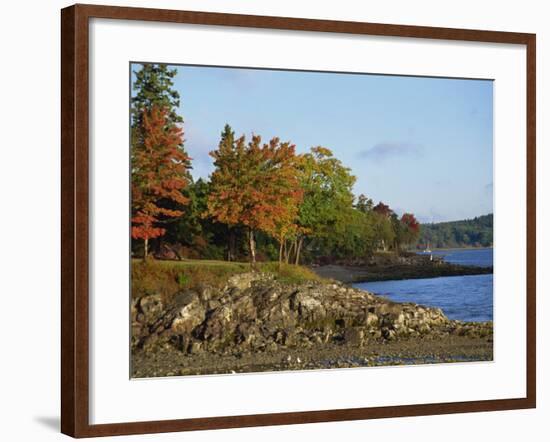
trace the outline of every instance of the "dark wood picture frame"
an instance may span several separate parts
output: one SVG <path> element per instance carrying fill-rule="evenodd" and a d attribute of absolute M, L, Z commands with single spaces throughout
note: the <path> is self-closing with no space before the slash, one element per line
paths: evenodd
<path fill-rule="evenodd" d="M 536 291 L 535 142 L 536 38 L 534 34 L 320 20 L 152 9 L 88 5 L 75 5 L 61 10 L 61 174 L 61 347 L 61 432 L 74 437 L 84 437 L 291 424 L 487 411 L 534 408 L 536 404 Z M 301 412 L 247 415 L 92 425 L 89 424 L 89 295 L 88 291 L 89 237 L 89 165 L 88 161 L 89 119 L 88 97 L 89 87 L 89 21 L 91 17 L 124 20 L 133 20 L 321 32 L 518 44 L 526 46 L 527 56 L 526 70 L 527 74 L 527 214 L 527 293 L 526 304 L 527 320 L 526 397 L 506 399 L 346 409 L 321 410 Z"/>

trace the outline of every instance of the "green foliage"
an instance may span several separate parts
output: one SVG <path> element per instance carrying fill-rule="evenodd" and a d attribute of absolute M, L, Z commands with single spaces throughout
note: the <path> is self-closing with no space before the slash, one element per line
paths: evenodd
<path fill-rule="evenodd" d="M 350 260 L 360 259 L 371 254 L 376 247 L 376 240 L 374 226 L 374 215 L 352 208 L 348 208 L 342 214 L 342 221 L 336 225 L 333 234 L 327 235 L 317 241 L 319 250 L 323 252 L 323 256 L 329 256 L 341 260 L 345 259 Z"/>
<path fill-rule="evenodd" d="M 376 248 L 382 250 L 386 250 L 393 244 L 395 240 L 396 234 L 394 230 L 394 226 L 390 218 L 383 215 L 377 212 L 372 211 L 372 219 Z"/>
<path fill-rule="evenodd" d="M 177 279 L 178 285 L 181 287 L 185 287 L 189 282 L 189 277 L 184 273 L 180 273 L 179 275 L 178 273 Z"/>
<path fill-rule="evenodd" d="M 340 245 L 338 236 L 343 235 L 349 239 L 353 234 L 348 227 L 350 218 L 354 217 L 355 210 L 353 206 L 354 197 L 352 189 L 356 179 L 351 173 L 350 169 L 346 167 L 336 158 L 330 150 L 324 147 L 319 146 L 311 149 L 310 153 L 302 155 L 299 162 L 300 176 L 300 184 L 303 191 L 303 200 L 299 207 L 298 214 L 298 229 L 299 241 L 305 241 L 304 247 L 306 254 L 315 255 L 323 254 L 322 248 L 330 254 Z"/>
<path fill-rule="evenodd" d="M 133 85 L 133 89 L 134 93 L 131 100 L 132 104 L 132 116 L 133 126 L 136 126 L 139 119 L 139 114 L 144 109 L 150 109 L 154 105 L 164 109 L 170 109 L 169 115 L 171 123 L 183 123 L 182 117 L 177 114 L 177 109 L 180 104 L 180 94 L 172 87 L 174 86 L 173 79 L 177 73 L 177 69 L 171 69 L 165 64 L 156 64 L 146 63 L 140 65 L 140 69 L 133 71 L 135 78 Z"/>
<path fill-rule="evenodd" d="M 210 192 L 210 183 L 200 178 L 197 182 L 190 183 L 183 193 L 188 201 L 187 205 L 182 209 L 183 215 L 169 225 L 165 239 L 169 243 L 182 245 L 185 249 L 194 251 L 194 254 L 185 254 L 182 258 L 187 258 L 200 257 L 208 259 L 223 259 L 228 229 L 225 225 L 215 222 L 210 218 L 204 216 L 207 210 L 207 199 Z"/>
<path fill-rule="evenodd" d="M 418 241 L 418 247 L 423 248 L 429 243 L 430 247 L 435 248 L 474 247 L 489 247 L 493 245 L 493 215 L 489 214 L 467 220 L 426 224 L 422 224 L 420 230 L 420 235 Z"/>
<path fill-rule="evenodd" d="M 360 194 L 357 199 L 357 202 L 355 206 L 357 210 L 363 213 L 368 213 L 373 210 L 374 204 L 372 199 L 367 197 L 363 194 Z"/>
<path fill-rule="evenodd" d="M 299 225 L 305 231 L 307 236 L 311 238 L 317 238 L 329 235 L 332 229 L 340 227 L 345 220 L 348 210 L 352 208 L 354 196 L 351 190 L 357 179 L 351 174 L 351 170 L 343 165 L 340 160 L 336 159 L 330 150 L 320 146 L 311 149 L 311 152 L 302 156 L 300 164 L 300 173 L 301 185 L 304 191 L 303 201 L 299 210 Z"/>

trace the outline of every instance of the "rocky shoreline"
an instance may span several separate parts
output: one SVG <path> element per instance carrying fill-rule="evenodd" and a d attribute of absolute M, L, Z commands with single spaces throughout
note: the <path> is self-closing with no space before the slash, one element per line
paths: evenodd
<path fill-rule="evenodd" d="M 365 262 L 353 264 L 333 264 L 314 266 L 310 269 L 321 277 L 333 279 L 346 283 L 354 283 L 393 280 L 428 278 L 447 276 L 458 276 L 488 274 L 493 274 L 493 267 L 466 266 L 448 263 L 436 256 L 432 261 L 429 255 L 419 255 L 399 256 L 389 254 L 385 256 L 375 256 Z"/>
<path fill-rule="evenodd" d="M 230 277 L 223 289 L 205 285 L 195 289 L 183 290 L 168 298 L 158 295 L 148 295 L 133 300 L 131 308 L 132 330 L 132 377 L 142 377 L 327 368 L 487 360 L 492 360 L 492 323 L 467 323 L 448 319 L 440 309 L 424 307 L 413 303 L 395 303 L 381 297 L 342 284 L 311 281 L 291 284 L 275 280 L 271 274 L 251 272 Z"/>

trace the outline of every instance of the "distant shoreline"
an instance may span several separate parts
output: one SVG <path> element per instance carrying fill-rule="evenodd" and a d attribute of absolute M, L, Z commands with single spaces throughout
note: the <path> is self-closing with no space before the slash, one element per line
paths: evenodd
<path fill-rule="evenodd" d="M 408 258 L 396 257 L 388 257 L 367 262 L 362 265 L 331 264 L 320 266 L 311 266 L 310 269 L 318 275 L 322 277 L 336 280 L 347 284 L 380 281 L 430 278 L 452 276 L 461 276 L 487 274 L 493 274 L 493 267 L 482 267 L 470 265 L 462 265 L 445 262 L 441 260 L 433 261 L 428 259 L 429 254 L 416 254 Z"/>
<path fill-rule="evenodd" d="M 434 251 L 443 251 L 462 250 L 476 250 L 493 249 L 494 247 L 495 246 L 479 247 L 470 246 L 466 246 L 464 247 L 457 247 L 439 248 L 435 248 L 431 249 L 432 253 Z M 421 250 L 417 249 L 413 251 L 410 252 L 413 253 L 424 253 L 424 250 Z"/>

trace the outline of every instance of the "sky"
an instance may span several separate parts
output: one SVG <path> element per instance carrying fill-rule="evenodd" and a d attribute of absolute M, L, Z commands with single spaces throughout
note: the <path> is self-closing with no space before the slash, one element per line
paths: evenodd
<path fill-rule="evenodd" d="M 214 169 L 209 152 L 217 148 L 221 131 L 226 123 L 231 125 L 237 136 L 259 134 L 265 142 L 277 135 L 282 141 L 292 141 L 299 153 L 307 152 L 311 147 L 320 145 L 329 148 L 358 179 L 354 187 L 355 196 L 363 193 L 377 202 L 382 200 L 398 213 L 413 212 L 423 223 L 465 219 L 493 212 L 493 81 L 480 80 L 331 73 L 190 66 L 178 65 L 173 87 L 180 93 L 179 113 L 184 118 L 185 148 L 192 160 L 194 178 L 207 178 Z"/>

